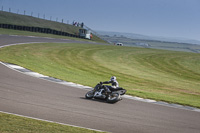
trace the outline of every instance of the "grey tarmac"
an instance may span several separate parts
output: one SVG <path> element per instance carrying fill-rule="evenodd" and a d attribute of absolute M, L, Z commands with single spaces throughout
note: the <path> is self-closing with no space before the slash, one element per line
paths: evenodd
<path fill-rule="evenodd" d="M 109 104 L 100 100 L 88 100 L 83 97 L 88 90 L 80 89 L 76 87 L 63 85 L 33 77 L 24 74 L 13 70 L 1 64 L 0 65 L 0 111 L 12 113 L 42 119 L 63 123 L 100 130 L 116 133 L 180 133 L 200 133 L 200 113 L 198 112 L 164 106 L 155 104 L 138 101 L 124 98 L 123 100 L 115 104 Z M 65 40 L 34 37 L 16 36 L 0 35 L 0 46 L 10 44 L 32 42 L 75 42 L 72 40 Z"/>

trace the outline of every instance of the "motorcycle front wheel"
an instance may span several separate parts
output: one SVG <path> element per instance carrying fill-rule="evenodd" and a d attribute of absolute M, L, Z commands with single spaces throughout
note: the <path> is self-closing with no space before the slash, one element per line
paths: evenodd
<path fill-rule="evenodd" d="M 94 96 L 94 92 L 92 91 L 90 91 L 86 93 L 85 96 L 87 99 L 92 99 Z"/>
<path fill-rule="evenodd" d="M 117 93 L 112 93 L 108 95 L 107 100 L 108 103 L 115 103 L 119 101 L 120 99 L 120 95 Z"/>

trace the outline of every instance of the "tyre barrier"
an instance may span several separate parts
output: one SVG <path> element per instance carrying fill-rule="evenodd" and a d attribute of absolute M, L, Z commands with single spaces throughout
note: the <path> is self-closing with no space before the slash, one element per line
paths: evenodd
<path fill-rule="evenodd" d="M 84 37 L 77 35 L 68 33 L 68 32 L 59 31 L 48 28 L 35 27 L 25 26 L 16 25 L 8 24 L 0 24 L 0 28 L 10 29 L 17 30 L 25 31 L 36 32 L 50 34 L 58 35 L 63 36 L 74 37 L 79 38 L 83 38 L 84 40 Z"/>

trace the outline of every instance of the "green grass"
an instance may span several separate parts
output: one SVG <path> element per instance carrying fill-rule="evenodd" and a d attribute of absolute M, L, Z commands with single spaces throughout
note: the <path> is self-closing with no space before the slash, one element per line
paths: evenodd
<path fill-rule="evenodd" d="M 19 117 L 19 116 L 2 113 L 0 113 L 0 132 L 3 133 L 40 133 L 99 133 L 99 132 L 82 128 L 80 128 L 69 126 L 53 123 L 37 120 L 32 119 L 23 117 Z"/>
<path fill-rule="evenodd" d="M 192 106 L 200 108 L 200 54 L 192 53 L 160 50 L 140 48 L 97 45 L 87 44 L 59 44 L 52 43 L 48 44 L 34 44 L 13 46 L 0 49 L 0 59 L 1 61 L 13 63 L 43 74 L 65 80 L 89 86 L 93 86 L 100 81 L 106 81 L 113 75 L 117 76 L 117 79 L 121 87 L 123 87 L 128 90 L 127 94 L 168 102 Z"/>

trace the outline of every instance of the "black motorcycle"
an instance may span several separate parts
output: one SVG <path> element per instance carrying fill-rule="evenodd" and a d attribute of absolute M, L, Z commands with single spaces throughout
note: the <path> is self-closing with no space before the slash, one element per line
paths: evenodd
<path fill-rule="evenodd" d="M 114 88 L 116 89 L 111 90 L 111 92 L 107 92 L 106 86 L 99 83 L 94 87 L 94 89 L 86 93 L 85 96 L 88 99 L 93 99 L 91 98 L 100 99 L 106 100 L 109 103 L 115 103 L 121 100 L 121 95 L 124 95 L 126 92 L 126 90 L 120 87 Z"/>

